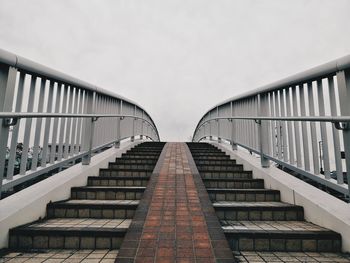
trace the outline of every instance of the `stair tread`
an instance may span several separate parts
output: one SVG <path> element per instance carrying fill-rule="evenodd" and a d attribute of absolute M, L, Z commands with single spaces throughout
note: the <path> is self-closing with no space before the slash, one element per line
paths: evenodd
<path fill-rule="evenodd" d="M 15 230 L 33 230 L 37 231 L 38 230 L 45 231 L 49 230 L 50 231 L 62 231 L 66 230 L 73 231 L 77 230 L 82 231 L 87 231 L 96 230 L 98 231 L 127 229 L 131 223 L 132 219 L 102 219 L 80 218 L 54 218 L 52 219 L 47 219 L 39 221 L 34 222 L 27 225 L 21 226 L 14 229 Z"/>
<path fill-rule="evenodd" d="M 73 187 L 73 189 L 112 189 L 110 190 L 115 189 L 132 189 L 130 190 L 137 189 L 146 189 L 146 187 L 138 186 L 83 186 L 79 187 Z"/>
<path fill-rule="evenodd" d="M 131 206 L 137 205 L 139 204 L 139 200 L 99 200 L 81 199 L 69 199 L 71 200 L 61 201 L 52 204 L 56 204 L 75 205 L 82 205 L 80 204 L 87 205 L 126 205 L 133 205 Z"/>
<path fill-rule="evenodd" d="M 289 233 L 293 234 L 312 233 L 321 233 L 338 234 L 330 230 L 306 221 L 238 221 L 224 220 L 220 220 L 223 229 L 226 233 L 229 232 L 262 233 L 283 233 L 287 234 Z"/>
<path fill-rule="evenodd" d="M 231 188 L 207 188 L 208 193 L 209 192 L 212 191 L 223 192 L 277 192 L 275 193 L 279 192 L 279 190 L 269 189 L 254 189 L 246 188 L 242 189 L 238 188 L 237 189 Z"/>
<path fill-rule="evenodd" d="M 281 208 L 290 207 L 302 207 L 300 206 L 282 202 L 269 201 L 265 202 L 249 202 L 229 201 L 219 201 L 213 203 L 213 206 L 218 208 L 222 207 L 241 208 L 245 208 L 245 207 L 249 208 L 260 207 L 267 208 L 272 207 L 270 208 L 283 207 Z"/>

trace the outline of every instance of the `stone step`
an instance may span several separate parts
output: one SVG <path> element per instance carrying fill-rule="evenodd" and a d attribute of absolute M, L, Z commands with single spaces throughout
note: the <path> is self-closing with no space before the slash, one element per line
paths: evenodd
<path fill-rule="evenodd" d="M 149 155 L 133 154 L 130 154 L 126 155 L 122 155 L 121 158 L 124 159 L 154 159 L 158 160 L 159 156 L 160 155 Z"/>
<path fill-rule="evenodd" d="M 86 187 L 74 187 L 71 189 L 72 199 L 79 199 L 100 200 L 140 200 L 145 189 L 145 187 L 105 187 L 90 186 Z"/>
<path fill-rule="evenodd" d="M 226 166 L 222 165 L 197 165 L 197 167 L 198 171 L 202 172 L 217 172 L 226 171 L 230 172 L 243 171 L 243 165 L 239 164 L 235 164 L 235 165 Z"/>
<path fill-rule="evenodd" d="M 99 174 L 99 176 L 106 177 L 118 177 L 122 176 L 133 177 L 150 177 L 153 171 L 149 170 L 139 169 L 135 170 L 125 169 L 100 169 Z"/>
<path fill-rule="evenodd" d="M 159 154 L 162 150 L 162 148 L 147 148 L 149 147 L 144 148 L 138 147 L 139 148 L 134 148 L 127 151 L 127 153 L 130 152 L 146 152 L 155 153 Z"/>
<path fill-rule="evenodd" d="M 157 161 L 159 157 L 158 156 L 152 157 L 154 156 L 138 156 L 126 155 L 120 158 L 117 158 L 116 161 L 118 160 L 125 161 L 136 161 L 134 162 L 142 161 L 146 161 L 146 160 L 148 161 L 157 162 Z"/>
<path fill-rule="evenodd" d="M 298 251 L 321 252 L 340 252 L 341 248 L 341 235 L 327 229 L 318 226 L 308 222 L 298 221 L 235 221 L 221 220 L 222 227 L 232 249 L 236 251 Z"/>
<path fill-rule="evenodd" d="M 140 170 L 153 171 L 155 165 L 153 164 L 123 164 L 110 163 L 109 162 L 108 169 L 119 170 Z"/>
<path fill-rule="evenodd" d="M 207 152 L 201 152 L 193 153 L 191 152 L 192 155 L 195 160 L 197 156 L 198 157 L 205 157 L 203 156 L 208 157 L 206 156 L 219 157 L 226 156 L 226 153 L 222 152 L 211 152 L 205 153 Z"/>
<path fill-rule="evenodd" d="M 154 165 L 155 166 L 157 162 L 157 159 L 129 159 L 117 158 L 115 162 L 110 162 L 113 164 L 129 164 L 133 165 L 144 164 Z"/>
<path fill-rule="evenodd" d="M 207 190 L 210 198 L 213 202 L 222 201 L 230 201 L 261 202 L 280 201 L 280 192 L 276 190 L 264 189 L 226 189 L 208 188 Z"/>
<path fill-rule="evenodd" d="M 212 153 L 216 154 L 214 153 L 221 153 L 219 154 L 226 153 L 218 149 L 190 149 L 191 153 L 194 154 L 199 154 Z"/>
<path fill-rule="evenodd" d="M 211 171 L 199 171 L 200 174 L 203 179 L 252 179 L 252 171 L 234 171 L 236 172 L 218 171 L 215 172 Z"/>
<path fill-rule="evenodd" d="M 263 189 L 264 187 L 264 180 L 262 179 L 215 179 L 210 178 L 212 179 L 203 179 L 204 185 L 208 188 L 233 189 Z"/>
<path fill-rule="evenodd" d="M 230 160 L 230 156 L 226 155 L 221 155 L 223 156 L 192 156 L 195 162 L 199 160 Z"/>
<path fill-rule="evenodd" d="M 131 152 L 123 153 L 121 157 L 128 156 L 148 156 L 159 157 L 160 153 L 161 152 L 146 152 L 138 151 L 135 151 Z"/>
<path fill-rule="evenodd" d="M 138 200 L 68 200 L 62 201 L 47 204 L 47 218 L 88 218 L 111 219 L 132 219 L 139 202 Z"/>
<path fill-rule="evenodd" d="M 50 219 L 39 221 L 26 225 L 15 228 L 10 230 L 10 236 L 9 247 L 12 249 L 92 249 L 117 249 L 119 248 L 129 226 L 132 220 L 128 219 L 87 219 L 60 218 L 56 219 Z"/>
<path fill-rule="evenodd" d="M 234 165 L 236 164 L 236 160 L 211 160 L 201 159 L 197 159 L 199 160 L 195 160 L 196 165 Z"/>
<path fill-rule="evenodd" d="M 281 202 L 244 202 L 222 201 L 213 203 L 213 206 L 219 219 L 222 220 L 238 220 L 267 221 L 300 221 L 304 220 L 304 214 L 303 207 Z"/>
<path fill-rule="evenodd" d="M 117 177 L 105 176 L 107 177 L 101 176 L 92 176 L 88 177 L 88 186 L 147 186 L 149 179 L 148 177 L 131 177 L 121 176 Z"/>

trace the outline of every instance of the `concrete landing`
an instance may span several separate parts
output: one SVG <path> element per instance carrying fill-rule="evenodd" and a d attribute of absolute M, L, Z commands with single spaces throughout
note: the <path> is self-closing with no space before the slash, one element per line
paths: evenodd
<path fill-rule="evenodd" d="M 123 242 L 116 261 L 117 262 L 234 262 L 233 256 L 225 237 L 203 184 L 190 153 L 185 143 L 167 143 L 163 150 L 151 179 L 137 210 L 133 221 Z"/>

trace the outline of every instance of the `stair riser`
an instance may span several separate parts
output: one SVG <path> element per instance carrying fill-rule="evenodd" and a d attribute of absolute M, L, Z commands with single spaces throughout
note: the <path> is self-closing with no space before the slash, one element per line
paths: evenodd
<path fill-rule="evenodd" d="M 315 239 L 308 239 L 301 237 L 299 239 L 293 238 L 283 237 L 274 239 L 268 236 L 270 235 L 263 236 L 259 238 L 249 237 L 238 237 L 236 233 L 235 235 L 228 234 L 230 235 L 226 235 L 227 239 L 232 250 L 239 251 L 268 251 L 291 252 L 340 252 L 341 248 L 341 240 L 323 239 L 319 240 Z"/>
<path fill-rule="evenodd" d="M 197 164 L 197 168 L 200 172 L 209 171 L 219 171 L 223 172 L 225 171 L 230 172 L 243 171 L 243 166 L 239 165 L 229 166 L 210 166 L 204 165 L 206 166 L 198 165 Z"/>
<path fill-rule="evenodd" d="M 204 179 L 252 179 L 252 175 L 251 173 L 243 172 L 226 172 L 228 173 L 223 172 L 219 173 L 211 172 L 200 172 L 201 177 Z"/>
<path fill-rule="evenodd" d="M 130 177 L 150 177 L 152 173 L 152 171 L 133 171 L 109 170 L 100 170 L 99 174 L 100 176 L 109 177 L 125 176 Z"/>
<path fill-rule="evenodd" d="M 224 210 L 221 210 L 217 208 L 216 213 L 220 220 L 236 220 L 241 221 L 245 220 L 264 221 L 287 221 L 291 220 L 296 221 L 300 221 L 304 220 L 304 215 L 303 211 L 272 211 L 267 209 L 263 211 L 259 210 L 253 210 L 253 209 L 248 211 L 244 210 L 237 210 L 233 211 L 228 209 Z"/>
<path fill-rule="evenodd" d="M 147 155 L 133 155 L 129 154 L 131 155 L 124 155 L 120 158 L 125 159 L 147 159 L 158 160 L 159 156 Z"/>
<path fill-rule="evenodd" d="M 210 188 L 230 189 L 263 189 L 264 187 L 264 182 L 262 181 L 254 181 L 248 182 L 250 181 L 244 182 L 236 182 L 238 181 L 230 182 L 221 181 L 217 180 L 219 181 L 204 181 L 204 183 L 205 187 Z"/>
<path fill-rule="evenodd" d="M 222 201 L 238 201 L 255 202 L 276 201 L 280 201 L 280 197 L 279 193 L 215 193 L 209 192 L 209 196 L 211 201 L 213 202 Z"/>
<path fill-rule="evenodd" d="M 124 169 L 135 170 L 142 169 L 146 170 L 153 171 L 154 167 L 154 165 L 152 164 L 116 164 L 110 163 L 109 166 L 110 169 Z"/>
<path fill-rule="evenodd" d="M 148 180 L 141 180 L 135 179 L 131 180 L 113 179 L 105 180 L 104 178 L 103 180 L 96 178 L 92 179 L 88 179 L 88 186 L 142 186 L 146 187 L 148 183 Z"/>
<path fill-rule="evenodd" d="M 155 166 L 157 161 L 156 160 L 138 159 L 118 159 L 112 164 L 116 164 L 133 165 L 151 165 Z"/>
<path fill-rule="evenodd" d="M 10 245 L 9 243 L 11 249 L 119 249 L 123 240 L 123 236 L 97 236 L 93 235 L 83 236 L 75 236 L 53 235 L 33 235 L 35 236 L 27 235 L 11 235 L 10 238 Z"/>
<path fill-rule="evenodd" d="M 232 160 L 223 161 L 217 160 L 219 161 L 213 160 L 209 160 L 205 161 L 203 160 L 197 160 L 199 161 L 195 161 L 195 162 L 197 166 L 212 165 L 219 165 L 217 166 L 225 165 L 223 166 L 230 165 L 236 165 L 236 161 Z"/>
<path fill-rule="evenodd" d="M 230 157 L 226 155 L 220 156 L 193 156 L 192 154 L 194 161 L 195 159 L 195 162 L 203 160 L 208 160 L 221 161 L 225 161 L 230 160 Z"/>
<path fill-rule="evenodd" d="M 143 192 L 123 191 L 91 191 L 85 190 L 87 191 L 79 190 L 72 190 L 72 199 L 76 199 L 83 200 L 81 199 L 96 200 L 140 200 L 142 196 Z"/>
<path fill-rule="evenodd" d="M 88 208 L 59 208 L 49 207 L 47 210 L 47 218 L 83 218 L 106 219 L 132 219 L 134 215 L 136 208 L 132 209 L 114 209 L 108 208 L 110 209 Z"/>

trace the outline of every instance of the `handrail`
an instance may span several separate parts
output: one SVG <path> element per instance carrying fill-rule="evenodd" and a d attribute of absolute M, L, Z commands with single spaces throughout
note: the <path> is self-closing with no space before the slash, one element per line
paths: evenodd
<path fill-rule="evenodd" d="M 350 109 L 349 105 L 350 97 L 350 54 L 343 57 L 286 78 L 273 83 L 228 99 L 211 108 L 202 116 L 197 124 L 193 134 L 193 141 L 199 141 L 205 138 L 231 141 L 233 149 L 237 149 L 237 145 L 260 154 L 262 167 L 268 167 L 270 160 L 312 179 L 345 195 L 350 197 L 350 186 L 343 187 L 345 181 L 350 182 Z M 332 182 L 332 178 L 336 178 L 336 183 Z"/>
<path fill-rule="evenodd" d="M 133 141 L 135 137 L 144 138 L 149 138 L 156 141 L 160 140 L 159 133 L 151 116 L 138 104 L 124 97 L 40 64 L 7 51 L 0 49 L 0 196 L 4 177 L 6 184 L 6 188 L 15 186 L 23 181 L 30 180 L 44 172 L 62 167 L 66 164 L 82 158 L 82 164 L 89 164 L 93 152 L 97 149 L 101 149 L 108 145 L 115 144 L 117 148 L 121 140 L 129 138 Z"/>
<path fill-rule="evenodd" d="M 216 108 L 221 105 L 225 104 L 232 101 L 236 101 L 263 93 L 265 93 L 282 88 L 289 86 L 297 85 L 303 83 L 325 77 L 325 76 L 334 74 L 334 72 L 341 71 L 350 68 L 350 54 L 328 62 L 319 66 L 314 67 L 308 70 L 300 72 L 296 74 L 282 79 L 272 83 L 260 87 L 244 93 L 240 95 L 232 97 L 217 104 L 209 109 L 208 112 Z"/>

